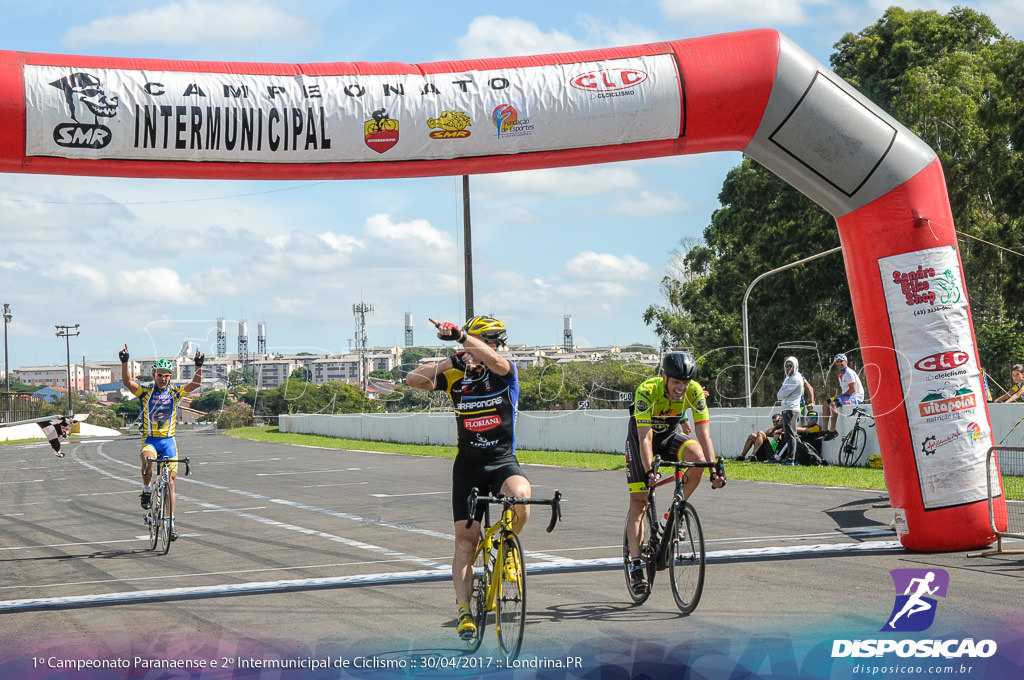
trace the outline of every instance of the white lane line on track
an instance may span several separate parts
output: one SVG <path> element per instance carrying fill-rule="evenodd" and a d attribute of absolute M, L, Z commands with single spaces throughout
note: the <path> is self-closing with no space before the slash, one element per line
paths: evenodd
<path fill-rule="evenodd" d="M 36 598 L 0 601 L 0 613 L 50 609 L 63 609 L 162 601 L 338 588 L 438 581 L 446 581 L 452 577 L 448 569 L 422 570 L 337 577 L 257 582 L 225 585 L 192 587 L 48 598 Z M 902 552 L 903 548 L 898 541 L 876 541 L 863 543 L 807 545 L 781 548 L 745 549 L 707 552 L 707 561 L 714 562 L 741 559 L 773 558 L 785 556 L 866 552 Z M 585 560 L 566 560 L 527 566 L 527 574 L 592 571 L 622 568 L 622 557 Z"/>
<path fill-rule="evenodd" d="M 395 498 L 416 496 L 435 495 L 441 495 L 451 493 L 447 491 L 434 491 L 430 492 L 421 492 L 398 494 L 392 494 L 378 493 L 370 494 L 371 497 L 380 498 Z"/>
<path fill-rule="evenodd" d="M 177 492 L 176 497 L 180 500 L 191 502 L 203 508 L 223 511 L 233 515 L 271 526 L 343 544 L 354 548 L 401 559 L 433 568 L 448 567 L 434 560 L 427 559 L 336 535 L 254 515 L 250 513 L 226 508 L 190 497 Z M 138 482 L 115 475 L 82 460 L 72 451 L 71 460 L 102 475 L 131 484 L 138 484 Z M 267 501 L 300 508 L 304 506 L 277 499 L 273 499 L 201 482 L 194 482 L 205 486 L 239 493 L 254 498 L 259 498 Z M 118 461 L 102 452 L 102 444 L 97 447 L 97 453 L 107 459 L 128 467 L 135 468 L 135 464 Z M 331 515 L 336 514 L 322 509 L 316 509 Z M 310 505 L 307 509 L 315 509 Z"/>
<path fill-rule="evenodd" d="M 351 468 L 339 469 L 311 470 L 279 472 L 273 473 L 256 473 L 256 477 L 284 476 L 329 473 L 355 471 L 361 471 L 362 468 Z"/>

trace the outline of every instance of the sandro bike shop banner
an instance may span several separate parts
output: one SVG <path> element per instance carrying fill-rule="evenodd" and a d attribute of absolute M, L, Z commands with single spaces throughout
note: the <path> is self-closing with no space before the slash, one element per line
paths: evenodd
<path fill-rule="evenodd" d="M 676 59 L 665 54 L 599 61 L 431 75 L 414 73 L 291 76 L 102 68 L 75 70 L 57 66 L 25 66 L 26 150 L 27 156 L 164 161 L 308 163 L 418 160 L 467 156 L 486 156 L 671 139 L 680 135 L 681 85 Z"/>
<path fill-rule="evenodd" d="M 880 259 L 878 264 L 890 320 L 919 480 L 924 508 L 931 510 L 987 499 L 986 454 L 993 441 L 985 410 L 985 397 L 981 391 L 981 369 L 974 354 L 960 342 L 960 338 L 970 337 L 971 327 L 966 297 L 956 250 L 949 245 Z"/>

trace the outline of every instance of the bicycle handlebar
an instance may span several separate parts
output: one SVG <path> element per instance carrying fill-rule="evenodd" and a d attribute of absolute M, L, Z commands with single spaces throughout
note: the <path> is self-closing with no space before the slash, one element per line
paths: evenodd
<path fill-rule="evenodd" d="M 546 529 L 548 533 L 552 532 L 557 522 L 562 519 L 561 508 L 561 492 L 556 489 L 551 499 L 539 499 L 508 496 L 500 493 L 493 496 L 480 496 L 478 488 L 474 487 L 471 491 L 467 501 L 469 513 L 469 517 L 466 522 L 466 528 L 470 528 L 474 519 L 478 502 L 484 502 L 506 506 L 519 505 L 549 505 L 552 509 L 551 519 Z"/>
<path fill-rule="evenodd" d="M 190 476 L 190 459 L 187 457 L 174 459 L 166 458 L 148 458 L 146 459 L 149 464 L 157 463 L 160 465 L 166 465 L 177 462 L 183 462 L 185 465 L 185 471 L 184 476 Z"/>
<path fill-rule="evenodd" d="M 718 457 L 715 462 L 666 461 L 662 461 L 659 455 L 653 458 L 652 470 L 656 471 L 662 467 L 669 467 L 679 471 L 689 468 L 706 468 L 711 469 L 713 474 L 721 478 L 724 486 L 727 481 L 724 466 L 724 458 Z"/>

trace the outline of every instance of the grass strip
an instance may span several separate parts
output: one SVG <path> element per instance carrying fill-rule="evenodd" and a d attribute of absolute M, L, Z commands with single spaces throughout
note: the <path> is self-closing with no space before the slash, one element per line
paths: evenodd
<path fill-rule="evenodd" d="M 727 478 L 756 481 L 885 490 L 882 470 L 874 468 L 859 468 L 792 466 L 728 460 L 726 464 Z M 227 435 L 253 440 L 336 449 L 351 449 L 454 458 L 456 451 L 455 446 L 419 445 L 347 439 L 305 434 L 281 433 L 276 426 L 238 428 L 228 431 Z M 518 450 L 517 457 L 523 463 L 605 470 L 625 470 L 625 456 L 619 453 L 575 452 L 556 451 Z"/>

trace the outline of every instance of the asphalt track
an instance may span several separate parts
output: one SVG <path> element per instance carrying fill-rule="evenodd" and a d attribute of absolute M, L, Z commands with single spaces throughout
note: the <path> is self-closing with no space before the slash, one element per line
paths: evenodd
<path fill-rule="evenodd" d="M 179 447 L 192 459 L 192 477 L 179 477 L 177 519 L 181 536 L 165 557 L 149 550 L 138 499 L 138 439 L 70 441 L 61 460 L 43 443 L 0 447 L 0 677 L 163 677 L 147 663 L 185 666 L 174 677 L 408 677 L 461 673 L 467 676 L 509 672 L 498 657 L 492 628 L 475 658 L 468 661 L 454 632 L 454 598 L 449 579 L 452 539 L 448 488 L 451 460 L 281 445 L 190 433 L 179 436 Z M 679 668 L 690 668 L 691 677 L 857 677 L 853 659 L 830 659 L 834 639 L 877 639 L 894 605 L 893 568 L 945 569 L 951 584 L 927 636 L 1000 640 L 999 659 L 975 660 L 970 677 L 1002 677 L 1007 668 L 1024 668 L 1023 556 L 905 552 L 887 526 L 891 515 L 883 492 L 732 481 L 720 491 L 703 484 L 693 499 L 702 519 L 709 558 L 706 587 L 697 613 L 681 618 L 675 608 L 666 572 L 658 573 L 652 598 L 640 608 L 627 601 L 621 567 L 621 532 L 626 500 L 623 473 L 526 465 L 537 498 L 562 490 L 564 521 L 548 535 L 546 508 L 538 507 L 523 536 L 528 568 L 528 619 L 519 677 L 681 677 Z M 65 675 L 66 665 L 84 659 L 124 665 L 119 670 L 79 668 Z"/>

